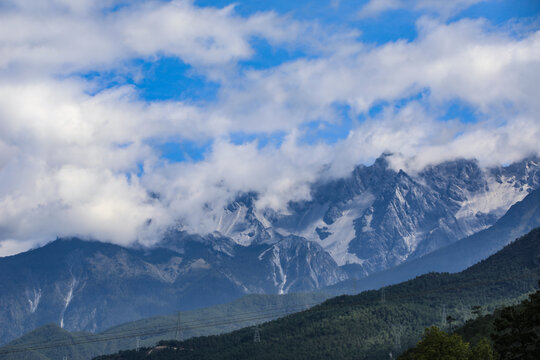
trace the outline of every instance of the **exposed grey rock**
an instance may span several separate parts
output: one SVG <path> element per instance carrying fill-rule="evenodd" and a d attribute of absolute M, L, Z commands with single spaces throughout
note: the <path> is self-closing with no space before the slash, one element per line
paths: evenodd
<path fill-rule="evenodd" d="M 312 200 L 290 203 L 288 214 L 266 212 L 255 207 L 256 194 L 243 195 L 234 205 L 236 225 L 228 228 L 226 235 L 236 240 L 244 237 L 247 228 L 252 240 L 242 243 L 263 242 L 273 243 L 281 235 L 297 235 L 321 245 L 338 264 L 356 277 L 360 277 L 395 266 L 405 261 L 419 257 L 491 226 L 515 203 L 540 185 L 540 161 L 534 157 L 505 167 L 482 169 L 475 160 L 459 159 L 429 166 L 415 175 L 391 168 L 388 160 L 391 154 L 384 154 L 370 166 L 357 166 L 349 177 L 312 185 Z"/>

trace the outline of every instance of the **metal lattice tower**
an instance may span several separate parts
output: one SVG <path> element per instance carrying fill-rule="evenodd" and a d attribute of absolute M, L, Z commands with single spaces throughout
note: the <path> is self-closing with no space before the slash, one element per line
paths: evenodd
<path fill-rule="evenodd" d="M 136 341 L 136 351 L 139 351 L 140 347 L 140 338 L 141 337 L 137 336 Z"/>
<path fill-rule="evenodd" d="M 259 326 L 256 326 L 254 329 L 254 343 L 260 343 L 261 339 L 260 338 L 260 330 Z"/>
<path fill-rule="evenodd" d="M 178 312 L 177 319 L 177 325 L 175 335 L 175 339 L 178 341 L 183 341 L 183 331 L 181 327 L 181 314 L 182 313 Z"/>
<path fill-rule="evenodd" d="M 446 326 L 447 321 L 447 317 L 446 306 L 447 305 L 443 304 L 441 318 L 441 322 L 442 326 Z"/>
<path fill-rule="evenodd" d="M 382 288 L 381 291 L 381 303 L 383 303 L 384 304 L 386 300 L 385 293 L 385 288 Z"/>

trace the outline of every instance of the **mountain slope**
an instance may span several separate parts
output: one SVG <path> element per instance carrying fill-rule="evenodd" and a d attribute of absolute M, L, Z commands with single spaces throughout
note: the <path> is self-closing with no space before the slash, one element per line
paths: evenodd
<path fill-rule="evenodd" d="M 254 342 L 254 330 L 248 328 L 218 336 L 193 338 L 185 341 L 164 343 L 161 347 L 122 352 L 118 354 L 100 357 L 99 360 L 112 359 L 202 359 L 341 359 L 359 358 L 374 359 L 387 358 L 390 352 L 396 353 L 416 343 L 425 327 L 439 323 L 445 314 L 455 316 L 461 324 L 470 316 L 468 310 L 473 305 L 483 305 L 487 310 L 511 301 L 516 302 L 519 297 L 533 290 L 540 275 L 540 229 L 535 229 L 487 259 L 458 274 L 428 274 L 398 285 L 390 286 L 384 289 L 384 298 L 381 291 L 368 291 L 355 296 L 342 296 L 331 299 L 309 310 L 267 323 L 259 328 L 260 342 Z"/>
<path fill-rule="evenodd" d="M 39 328 L 11 342 L 0 349 L 0 359 L 5 360 L 23 359 L 28 360 L 53 360 L 66 356 L 72 360 L 85 360 L 101 354 L 105 354 L 135 347 L 139 336 L 141 346 L 147 346 L 155 344 L 159 340 L 173 338 L 178 335 L 176 331 L 179 318 L 177 313 L 172 315 L 147 318 L 116 326 L 98 334 L 67 331 L 54 324 L 49 324 Z M 249 295 L 229 303 L 196 310 L 180 312 L 180 328 L 185 339 L 195 336 L 204 336 L 222 333 L 267 321 L 310 307 L 325 300 L 327 296 L 321 293 L 305 293 L 301 294 L 273 295 Z M 75 343 L 81 343 L 75 346 L 69 346 Z M 68 346 L 57 346 L 61 344 L 67 344 Z"/>
<path fill-rule="evenodd" d="M 505 215 L 498 220 L 493 226 L 445 247 L 439 249 L 418 259 L 406 262 L 392 269 L 377 273 L 355 282 L 349 281 L 331 286 L 327 291 L 334 293 L 342 291 L 349 291 L 354 287 L 358 290 L 372 289 L 404 281 L 429 272 L 458 272 L 486 258 L 502 248 L 515 238 L 530 231 L 534 228 L 540 226 L 540 190 L 534 190 L 521 201 L 512 206 Z"/>
<path fill-rule="evenodd" d="M 321 289 L 343 281 L 350 275 L 363 277 L 425 254 L 494 223 L 508 207 L 538 186 L 540 163 L 537 159 L 529 159 L 503 168 L 483 169 L 473 160 L 456 160 L 428 167 L 416 175 L 394 170 L 390 165 L 391 155 L 384 155 L 371 166 L 358 166 L 349 177 L 313 184 L 312 200 L 290 204 L 288 214 L 257 210 L 257 194 L 249 193 L 238 197 L 216 220 L 216 232 L 204 236 L 171 229 L 155 249 L 131 249 L 95 242 L 85 242 L 75 239 L 58 241 L 41 248 L 11 257 L 0 258 L 0 322 L 13 324 L 8 328 L 0 328 L 0 345 L 32 329 L 51 322 L 73 331 L 98 332 L 120 323 L 164 313 L 227 302 L 249 293 L 283 293 Z"/>
<path fill-rule="evenodd" d="M 249 248 L 238 245 L 225 238 L 210 235 L 205 237 L 172 232 L 167 237 L 169 248 L 141 249 L 130 249 L 110 244 L 72 239 L 57 240 L 44 247 L 10 257 L 0 258 L 0 323 L 12 325 L 0 328 L 0 345 L 43 324 L 55 323 L 68 330 L 98 332 L 124 322 L 155 315 L 225 303 L 250 293 L 274 293 L 318 288 L 345 279 L 345 275 L 322 248 L 316 244 L 303 241 L 293 236 L 283 237 L 275 244 L 260 244 Z"/>

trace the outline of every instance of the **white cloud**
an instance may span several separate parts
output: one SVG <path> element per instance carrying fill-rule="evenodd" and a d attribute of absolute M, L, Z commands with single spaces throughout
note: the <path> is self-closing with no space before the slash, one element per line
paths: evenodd
<path fill-rule="evenodd" d="M 441 16 L 443 18 L 448 18 L 474 5 L 488 0 L 453 0 L 449 1 L 433 0 L 371 0 L 363 6 L 359 12 L 359 16 L 362 20 L 364 18 L 375 17 L 384 12 L 393 10 L 404 9 L 415 11 L 427 12 Z"/>
<path fill-rule="evenodd" d="M 376 16 L 384 12 L 404 8 L 405 4 L 403 0 L 371 0 L 365 4 L 359 12 L 359 18 L 366 18 Z"/>
<path fill-rule="evenodd" d="M 199 232 L 213 231 L 220 211 L 241 192 L 256 192 L 260 194 L 258 205 L 262 208 L 268 207 L 285 212 L 288 200 L 296 200 L 310 198 L 309 184 L 315 181 L 323 166 L 329 162 L 331 153 L 326 145 L 317 145 L 307 148 L 298 146 L 295 134 L 290 134 L 279 149 L 272 147 L 259 148 L 257 141 L 241 145 L 235 145 L 226 140 L 219 140 L 214 144 L 211 154 L 205 161 L 197 163 L 181 163 L 153 169 L 142 180 L 145 186 L 159 194 L 162 202 L 168 206 L 168 211 L 177 215 L 186 227 Z"/>
<path fill-rule="evenodd" d="M 235 114 L 236 118 L 255 130 L 269 123 L 276 128 L 322 118 L 332 121 L 336 117 L 331 108 L 336 104 L 348 104 L 357 114 L 366 111 L 377 102 L 406 98 L 424 90 L 429 90 L 429 100 L 434 106 L 453 99 L 459 99 L 484 113 L 491 115 L 504 113 L 503 105 L 511 104 L 520 111 L 532 111 L 537 109 L 538 103 L 534 97 L 540 80 L 540 74 L 535 70 L 540 64 L 540 32 L 532 33 L 519 40 L 502 33 L 492 31 L 484 21 L 464 20 L 447 25 L 424 17 L 419 22 L 420 37 L 414 42 L 399 41 L 376 47 L 367 47 L 361 44 L 346 45 L 348 51 L 334 54 L 328 57 L 306 60 L 302 59 L 264 71 L 251 72 L 234 87 L 224 90 L 224 104 L 218 111 L 228 114 Z M 248 124 L 248 119 L 259 119 L 256 124 Z"/>
<path fill-rule="evenodd" d="M 82 0 L 74 2 L 49 0 L 40 2 L 38 6 L 34 6 L 35 2 L 23 1 L 8 1 L 0 15 L 0 51 L 3 55 L 0 60 L 0 67 L 11 71 L 40 72 L 44 69 L 54 72 L 66 73 L 74 71 L 115 67 L 116 62 L 133 58 L 149 58 L 165 55 L 178 57 L 187 63 L 203 66 L 222 65 L 252 56 L 252 49 L 249 43 L 252 37 L 260 36 L 272 43 L 287 42 L 295 38 L 298 28 L 297 24 L 283 20 L 273 13 L 263 13 L 244 18 L 237 16 L 231 6 L 221 9 L 196 7 L 188 0 L 175 0 L 170 2 L 150 1 L 125 4 L 114 11 L 107 10 L 119 2 Z"/>
<path fill-rule="evenodd" d="M 287 201 L 309 198 L 309 185 L 318 178 L 344 176 L 358 163 L 368 163 L 386 150 L 402 154 L 394 158 L 394 165 L 415 171 L 426 164 L 456 157 L 477 157 L 483 165 L 515 161 L 528 154 L 540 152 L 540 130 L 538 94 L 540 90 L 540 32 L 523 32 L 518 39 L 484 21 L 461 20 L 450 24 L 424 16 L 417 22 L 419 37 L 413 41 L 398 41 L 379 46 L 361 44 L 354 30 L 338 33 L 267 12 L 241 18 L 233 9 L 200 8 L 188 1 L 130 3 L 113 12 L 103 10 L 118 3 L 111 1 L 38 1 L 11 1 L 0 8 L 0 78 L 0 256 L 23 250 L 58 236 L 76 235 L 124 244 L 140 241 L 149 244 L 158 240 L 162 230 L 180 220 L 193 231 L 212 231 L 218 211 L 239 192 L 255 191 L 260 193 L 258 205 L 286 211 Z M 137 56 L 152 59 L 167 55 L 179 57 L 221 84 L 217 99 L 202 106 L 188 101 L 146 102 L 138 96 L 136 86 L 121 86 L 96 92 L 92 81 L 62 76 L 77 70 L 120 69 L 124 61 Z M 335 105 L 348 105 L 353 118 L 379 103 L 386 104 L 379 114 L 356 123 L 347 138 L 332 145 L 302 143 L 302 125 L 321 119 L 336 124 L 340 118 Z M 271 43 L 311 50 L 310 56 L 264 70 L 238 69 L 237 61 L 252 56 L 251 37 L 262 36 Z M 204 161 L 169 164 L 150 143 L 183 139 L 214 141 Z M 438 121 L 449 101 L 459 100 L 477 112 L 480 122 L 466 125 L 457 119 Z M 228 138 L 232 133 L 285 134 L 282 144 L 261 147 L 256 141 L 235 146 Z M 415 6 L 430 7 L 431 1 L 419 2 Z M 416 99 L 397 106 L 405 97 Z M 150 191 L 161 195 L 158 199 L 148 195 Z M 142 165 L 145 174 L 137 176 Z"/>

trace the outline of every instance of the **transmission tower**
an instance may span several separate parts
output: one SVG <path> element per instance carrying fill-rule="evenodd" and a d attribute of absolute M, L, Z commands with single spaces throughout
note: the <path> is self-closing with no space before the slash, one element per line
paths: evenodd
<path fill-rule="evenodd" d="M 137 336 L 136 341 L 136 351 L 139 351 L 140 347 L 140 338 L 141 337 Z"/>
<path fill-rule="evenodd" d="M 256 326 L 254 329 L 254 343 L 260 343 L 261 339 L 260 338 L 260 330 L 259 326 Z"/>
<path fill-rule="evenodd" d="M 384 286 L 381 290 L 381 303 L 384 304 L 386 300 L 385 293 L 385 289 Z"/>
<path fill-rule="evenodd" d="M 183 341 L 183 331 L 181 327 L 181 314 L 182 313 L 178 312 L 177 319 L 177 325 L 175 335 L 175 339 L 178 341 Z"/>
<path fill-rule="evenodd" d="M 447 318 L 446 306 L 447 305 L 443 304 L 442 311 L 441 323 L 443 327 L 446 326 Z"/>

